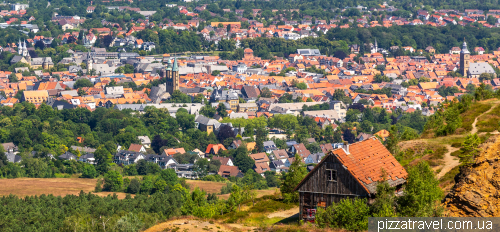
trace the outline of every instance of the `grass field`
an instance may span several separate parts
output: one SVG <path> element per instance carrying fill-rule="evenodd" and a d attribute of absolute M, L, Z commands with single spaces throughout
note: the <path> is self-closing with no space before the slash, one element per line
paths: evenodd
<path fill-rule="evenodd" d="M 187 182 L 190 186 L 190 189 L 193 190 L 197 187 L 204 191 L 208 193 L 215 193 L 217 194 L 221 192 L 221 189 L 222 187 L 227 185 L 226 183 L 220 182 L 203 181 L 197 180 L 186 180 L 186 184 Z"/>
<path fill-rule="evenodd" d="M 51 194 L 55 196 L 63 196 L 71 194 L 78 195 L 82 190 L 85 192 L 92 192 L 95 187 L 97 179 L 69 178 L 17 178 L 15 179 L 0 179 L 0 196 L 4 196 L 12 194 L 22 197 L 27 196 L 41 195 L 43 194 L 47 195 Z M 101 192 L 95 194 L 102 196 L 112 195 L 112 192 Z M 121 200 L 127 195 L 124 193 L 116 193 Z"/>

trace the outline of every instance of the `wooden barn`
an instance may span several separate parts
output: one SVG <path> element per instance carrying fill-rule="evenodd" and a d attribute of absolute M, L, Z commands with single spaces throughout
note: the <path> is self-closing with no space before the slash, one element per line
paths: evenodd
<path fill-rule="evenodd" d="M 402 184 L 406 182 L 407 172 L 376 137 L 372 137 L 363 141 L 347 145 L 341 148 L 330 151 L 325 157 L 298 185 L 294 190 L 299 192 L 300 198 L 300 219 L 307 221 L 314 221 L 316 211 L 318 207 L 326 208 L 332 204 L 338 202 L 342 199 L 359 197 L 373 199 L 379 181 L 383 181 L 384 174 L 387 182 L 393 187 L 396 186 L 398 192 L 401 188 Z"/>

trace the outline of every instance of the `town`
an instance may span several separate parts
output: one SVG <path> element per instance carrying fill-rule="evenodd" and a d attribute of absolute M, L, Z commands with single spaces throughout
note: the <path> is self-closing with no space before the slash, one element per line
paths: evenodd
<path fill-rule="evenodd" d="M 110 204 L 109 209 L 124 201 L 149 202 L 141 209 L 134 205 L 120 213 L 86 210 L 87 222 L 72 213 L 61 218 L 58 226 L 24 227 L 19 221 L 10 223 L 8 228 L 51 230 L 56 229 L 106 231 L 105 220 L 111 220 L 117 232 L 126 227 L 138 232 L 178 216 L 265 227 L 283 222 L 257 225 L 241 216 L 261 211 L 263 217 L 272 219 L 270 212 L 293 210 L 293 214 L 282 218 L 288 226 L 290 217 L 299 229 L 304 224 L 353 231 L 367 230 L 369 217 L 468 215 L 457 210 L 454 187 L 460 175 L 483 155 L 480 144 L 493 144 L 499 129 L 496 98 L 500 98 L 500 38 L 500 10 L 480 6 L 470 10 L 470 4 L 455 7 L 389 2 L 330 3 L 318 0 L 318 5 L 291 3 L 281 6 L 275 1 L 178 1 L 69 1 L 9 1 L 0 4 L 0 181 L 43 180 L 81 179 L 91 184 L 91 189 L 79 189 L 81 198 L 99 197 L 92 204 Z M 49 193 L 67 199 L 78 193 Z M 341 207 L 351 215 L 340 215 L 334 207 Z M 425 204 L 415 206 L 415 198 L 425 198 Z M 21 199 L 41 195 L 17 193 Z M 443 206 L 450 210 L 456 214 L 443 214 Z M 9 187 L 0 196 L 12 194 Z M 2 196 L 0 202 L 14 202 Z M 154 206 L 166 202 L 162 210 Z M 114 193 L 106 198 L 102 193 Z"/>

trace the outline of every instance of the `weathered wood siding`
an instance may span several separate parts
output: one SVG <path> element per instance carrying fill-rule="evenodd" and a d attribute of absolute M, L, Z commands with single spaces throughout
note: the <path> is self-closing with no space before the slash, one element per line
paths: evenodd
<path fill-rule="evenodd" d="M 301 192 L 320 193 L 327 194 L 333 194 L 341 196 L 368 196 L 368 194 L 364 188 L 336 158 L 335 156 L 329 155 L 324 162 L 319 164 L 320 166 L 316 167 L 312 174 L 309 176 L 299 188 L 298 191 Z M 333 169 L 337 171 L 337 181 L 328 181 L 326 171 L 328 169 Z"/>
<path fill-rule="evenodd" d="M 337 159 L 334 155 L 329 155 L 324 162 L 320 163 L 307 178 L 299 188 L 300 218 L 302 220 L 314 220 L 314 218 L 307 218 L 307 209 L 316 209 L 320 207 L 325 208 L 346 198 L 363 197 L 369 197 L 368 192 L 363 187 Z M 327 180 L 327 169 L 332 169 L 337 171 L 337 181 L 331 181 Z"/>

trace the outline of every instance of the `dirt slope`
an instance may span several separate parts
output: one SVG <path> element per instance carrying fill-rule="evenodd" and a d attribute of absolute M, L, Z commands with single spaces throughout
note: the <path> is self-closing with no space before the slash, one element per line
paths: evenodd
<path fill-rule="evenodd" d="M 446 197 L 444 201 L 445 205 L 449 212 L 449 216 L 464 217 L 468 216 L 473 217 L 496 217 L 500 216 L 500 136 L 492 136 L 488 141 L 481 146 L 482 150 L 470 168 L 462 168 L 461 172 L 456 178 L 457 183 Z"/>

